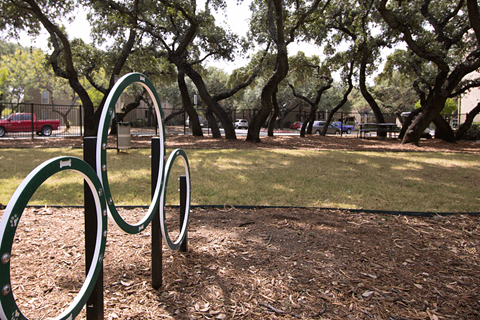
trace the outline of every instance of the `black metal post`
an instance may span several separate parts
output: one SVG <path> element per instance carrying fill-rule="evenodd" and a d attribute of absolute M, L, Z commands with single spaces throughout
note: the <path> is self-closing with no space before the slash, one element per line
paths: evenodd
<path fill-rule="evenodd" d="M 80 136 L 83 136 L 83 123 L 82 118 L 83 120 L 82 115 L 82 105 L 80 105 L 79 108 L 79 116 L 80 132 Z"/>
<path fill-rule="evenodd" d="M 34 106 L 32 102 L 31 104 L 31 136 L 33 140 L 35 136 L 34 119 Z"/>
<path fill-rule="evenodd" d="M 180 226 L 184 226 L 183 225 L 185 218 L 185 214 L 186 202 L 187 192 L 186 177 L 185 175 L 181 175 L 179 180 L 180 186 L 180 213 L 179 218 L 180 222 Z M 188 250 L 188 230 L 186 230 L 185 233 L 185 237 L 179 249 L 180 252 L 187 252 Z"/>
<path fill-rule="evenodd" d="M 85 181 L 84 186 L 84 207 L 85 229 L 85 241 L 86 263 L 86 272 L 87 274 L 91 264 L 95 249 L 96 239 L 96 228 L 98 228 L 97 223 L 95 202 L 91 190 Z M 103 291 L 103 265 L 93 291 L 88 300 L 87 299 L 86 316 L 87 320 L 104 320 Z M 96 165 L 96 137 L 84 137 L 84 159 L 95 171 Z"/>
<path fill-rule="evenodd" d="M 162 286 L 162 240 L 160 226 L 160 214 L 158 209 L 154 215 L 151 225 L 151 256 L 152 278 L 152 287 L 157 290 Z M 160 137 L 155 137 L 151 139 L 151 192 L 153 197 L 158 179 L 160 155 Z"/>
<path fill-rule="evenodd" d="M 341 136 L 343 136 L 343 124 L 344 120 L 343 115 L 343 110 L 341 113 Z"/>

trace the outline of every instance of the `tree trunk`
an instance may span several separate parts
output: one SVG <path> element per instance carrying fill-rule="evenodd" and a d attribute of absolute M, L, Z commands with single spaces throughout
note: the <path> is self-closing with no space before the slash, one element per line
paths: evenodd
<path fill-rule="evenodd" d="M 177 80 L 181 94 L 183 106 L 189 118 L 189 126 L 191 127 L 193 136 L 203 137 L 203 132 L 199 120 L 198 115 L 192 104 L 189 94 L 187 86 L 185 80 L 185 74 L 182 70 L 178 70 Z"/>
<path fill-rule="evenodd" d="M 300 130 L 300 137 L 305 137 L 305 134 L 308 133 L 308 129 L 310 120 L 310 115 L 308 115 L 305 119 Z M 310 130 L 310 135 L 311 133 L 311 128 Z"/>
<path fill-rule="evenodd" d="M 404 137 L 408 128 L 411 124 L 412 123 L 414 118 L 424 109 L 422 107 L 411 112 L 407 118 L 402 122 L 402 127 L 399 134 L 399 139 L 403 140 Z"/>
<path fill-rule="evenodd" d="M 366 68 L 369 55 L 368 49 L 364 49 L 363 52 L 360 68 L 360 88 L 362 95 L 369 105 L 374 113 L 377 123 L 384 123 L 385 121 L 382 113 L 378 105 L 375 100 L 368 91 L 366 84 Z M 386 132 L 378 132 L 376 136 L 386 137 Z"/>
<path fill-rule="evenodd" d="M 480 103 L 478 103 L 477 106 L 468 113 L 465 121 L 459 128 L 455 136 L 456 140 L 459 140 L 463 138 L 463 137 L 471 126 L 475 117 L 480 111 Z"/>
<path fill-rule="evenodd" d="M 313 126 L 314 122 L 316 119 L 316 114 L 314 113 L 312 114 L 310 114 L 307 116 L 308 120 L 306 127 L 306 134 L 312 134 L 313 132 Z"/>
<path fill-rule="evenodd" d="M 437 114 L 433 121 L 436 127 L 435 134 L 435 138 L 442 139 L 443 141 L 455 143 L 456 141 L 453 131 L 447 121 L 439 114 Z"/>
<path fill-rule="evenodd" d="M 274 130 L 277 119 L 279 112 L 278 102 L 276 97 L 277 89 L 272 96 L 273 109 L 273 113 L 270 119 L 268 127 L 268 136 L 273 137 L 274 135 Z"/>
<path fill-rule="evenodd" d="M 352 75 L 353 73 L 353 62 L 352 62 L 348 80 L 347 81 L 349 85 L 343 96 L 342 100 L 329 112 L 326 121 L 325 127 L 324 129 L 325 133 L 333 117 L 335 113 L 339 110 L 345 105 L 348 100 L 349 95 L 353 89 Z"/>
<path fill-rule="evenodd" d="M 429 125 L 440 113 L 444 106 L 447 97 L 433 92 L 427 98 L 422 106 L 423 111 L 413 120 L 412 124 L 408 126 L 402 141 L 402 144 L 410 143 L 419 146 L 419 141 L 424 131 Z M 453 141 L 447 141 L 450 142 L 455 142 L 454 138 Z"/>
<path fill-rule="evenodd" d="M 194 83 L 198 90 L 200 96 L 202 100 L 207 106 L 215 115 L 222 124 L 224 129 L 226 139 L 235 140 L 236 138 L 235 130 L 233 126 L 233 122 L 229 116 L 226 112 L 212 96 L 210 95 L 202 78 L 192 67 L 187 66 L 185 72 Z M 221 138 L 221 135 L 217 125 L 212 123 L 212 136 L 215 138 Z"/>
<path fill-rule="evenodd" d="M 77 81 L 69 79 L 70 86 L 73 88 L 80 98 L 83 106 L 84 114 L 84 122 L 83 120 L 84 128 L 84 137 L 96 136 L 98 128 L 102 108 L 98 108 L 96 112 L 93 103 L 88 94 L 81 84 Z"/>
<path fill-rule="evenodd" d="M 269 11 L 269 20 L 275 26 L 271 26 L 276 32 L 276 37 L 277 53 L 275 70 L 272 76 L 268 79 L 263 88 L 261 94 L 261 108 L 259 112 L 252 120 L 249 125 L 246 141 L 257 142 L 261 142 L 260 137 L 260 132 L 263 125 L 272 111 L 273 107 L 272 95 L 277 91 L 278 84 L 287 76 L 289 66 L 288 63 L 288 59 L 287 46 L 285 40 L 284 33 L 282 1 L 280 0 L 269 0 L 269 5 L 273 5 Z"/>
<path fill-rule="evenodd" d="M 214 138 L 220 138 L 221 136 L 221 134 L 215 117 L 213 113 L 210 109 L 207 109 L 204 113 L 207 120 L 208 127 L 211 131 Z"/>
<path fill-rule="evenodd" d="M 316 105 L 311 105 L 310 107 L 310 111 L 307 117 L 308 121 L 307 122 L 308 124 L 306 134 L 312 134 L 313 128 L 313 124 L 316 119 L 316 115 L 317 107 Z"/>
<path fill-rule="evenodd" d="M 307 129 L 306 134 L 311 134 L 313 129 L 313 123 L 316 119 L 316 114 L 318 105 L 324 92 L 330 88 L 334 79 L 330 78 L 327 85 L 320 87 L 317 91 L 315 97 L 313 101 L 302 95 L 297 93 L 293 85 L 289 84 L 290 88 L 292 89 L 293 95 L 297 98 L 301 99 L 309 104 L 310 108 L 309 116 L 308 115 L 302 128 L 307 126 L 305 124 L 311 122 Z M 301 130 L 300 138 L 305 136 L 305 130 Z M 326 129 L 319 133 L 322 135 L 325 135 Z"/>

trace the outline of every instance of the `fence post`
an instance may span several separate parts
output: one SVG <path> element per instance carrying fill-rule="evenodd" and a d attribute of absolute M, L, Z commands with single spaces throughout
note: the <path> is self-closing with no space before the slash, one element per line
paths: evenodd
<path fill-rule="evenodd" d="M 80 131 L 80 136 L 83 136 L 83 123 L 82 118 L 83 120 L 82 115 L 82 105 L 80 105 L 79 108 L 79 115 Z"/>
<path fill-rule="evenodd" d="M 32 102 L 31 104 L 31 135 L 33 140 L 34 138 L 35 133 L 34 124 L 34 106 Z"/>
<path fill-rule="evenodd" d="M 344 122 L 343 111 L 341 113 L 341 136 L 343 136 L 343 126 Z"/>
<path fill-rule="evenodd" d="M 157 290 L 162 286 L 162 240 L 160 226 L 160 215 L 158 208 L 154 215 L 151 224 L 151 258 L 152 280 L 152 287 Z M 158 178 L 160 157 L 160 137 L 153 137 L 151 140 L 151 193 L 153 198 Z"/>
<path fill-rule="evenodd" d="M 179 218 L 180 226 L 183 226 L 185 218 L 186 201 L 187 195 L 187 190 L 186 177 L 185 175 L 181 175 L 179 179 L 180 185 L 180 210 L 179 208 L 180 212 Z M 188 250 L 188 234 L 186 229 L 185 232 L 185 236 L 183 241 L 179 249 L 180 252 L 187 252 Z"/>
<path fill-rule="evenodd" d="M 93 255 L 95 250 L 96 238 L 96 229 L 98 228 L 96 218 L 96 209 L 94 200 L 90 189 L 86 182 L 84 184 L 84 207 L 85 229 L 86 274 L 87 273 L 92 261 Z M 86 308 L 86 320 L 104 320 L 103 291 L 103 265 L 91 295 L 87 301 Z M 95 171 L 96 167 L 96 137 L 84 137 L 84 159 Z"/>

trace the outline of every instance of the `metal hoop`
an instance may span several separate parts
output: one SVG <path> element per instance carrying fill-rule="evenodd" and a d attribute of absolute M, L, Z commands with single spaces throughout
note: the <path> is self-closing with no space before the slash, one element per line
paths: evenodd
<path fill-rule="evenodd" d="M 113 87 L 107 98 L 100 120 L 97 137 L 96 156 L 96 165 L 97 175 L 105 191 L 105 196 L 107 203 L 109 215 L 122 230 L 130 234 L 135 234 L 140 232 L 146 228 L 152 219 L 158 207 L 160 196 L 162 189 L 162 180 L 164 167 L 165 149 L 165 134 L 163 120 L 163 112 L 160 105 L 160 100 L 154 87 L 150 80 L 145 75 L 138 73 L 129 73 L 120 78 Z M 106 161 L 106 149 L 108 132 L 114 111 L 115 104 L 123 91 L 127 86 L 134 83 L 138 83 L 142 85 L 149 94 L 156 111 L 160 140 L 160 146 L 159 169 L 157 183 L 151 203 L 145 216 L 136 224 L 129 224 L 121 217 L 117 210 L 112 197 L 107 175 L 108 169 Z"/>
<path fill-rule="evenodd" d="M 188 225 L 189 216 L 190 208 L 191 184 L 190 173 L 187 155 L 182 149 L 175 149 L 170 155 L 167 162 L 166 167 L 166 171 L 164 179 L 164 189 L 161 196 L 161 200 L 162 206 L 160 210 L 161 217 L 160 218 L 160 224 L 162 235 L 169 248 L 173 250 L 178 250 L 185 238 Z M 166 195 L 168 180 L 172 166 L 174 162 L 177 157 L 182 157 L 185 170 L 187 188 L 186 193 L 186 203 L 185 208 L 184 221 L 179 235 L 176 241 L 174 242 L 170 239 L 166 225 L 165 199 Z"/>
<path fill-rule="evenodd" d="M 0 319 L 27 319 L 21 312 L 16 303 L 11 289 L 10 272 L 10 258 L 15 234 L 19 221 L 28 202 L 34 193 L 43 182 L 55 173 L 66 170 L 71 170 L 80 174 L 90 187 L 95 202 L 97 218 L 97 228 L 94 254 L 85 281 L 77 295 L 70 305 L 55 320 L 62 320 L 74 319 L 82 309 L 93 290 L 102 266 L 105 250 L 107 223 L 105 202 L 103 198 L 104 193 L 100 182 L 91 166 L 79 158 L 71 157 L 58 157 L 49 160 L 40 165 L 29 174 L 15 191 L 7 206 L 0 222 L 0 254 L 1 258 L 0 265 L 0 284 L 1 288 L 0 297 Z"/>

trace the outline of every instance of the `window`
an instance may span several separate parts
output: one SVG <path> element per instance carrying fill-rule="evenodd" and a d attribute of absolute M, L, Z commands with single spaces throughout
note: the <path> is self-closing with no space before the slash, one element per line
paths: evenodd
<path fill-rule="evenodd" d="M 43 90 L 42 93 L 42 104 L 48 104 L 49 102 L 49 92 L 47 90 Z"/>

